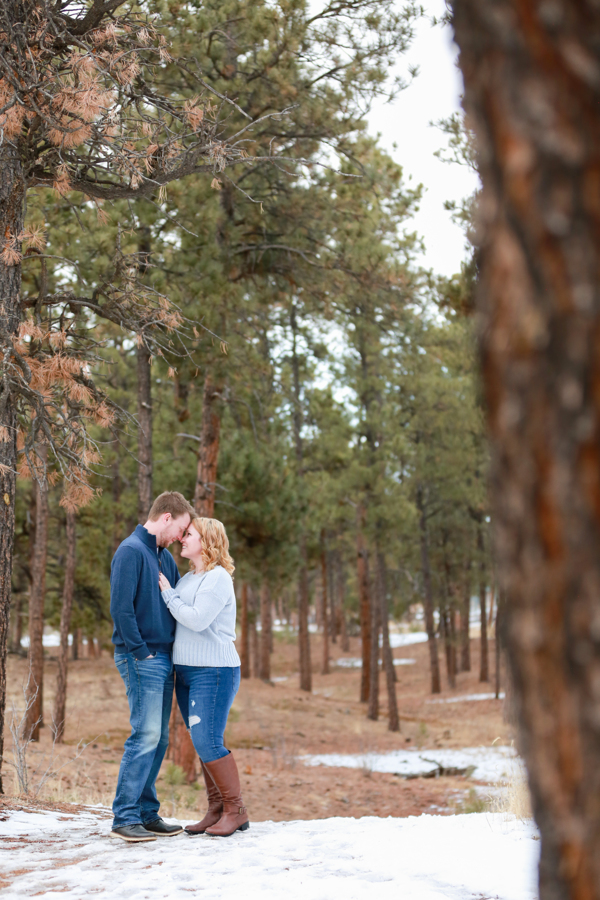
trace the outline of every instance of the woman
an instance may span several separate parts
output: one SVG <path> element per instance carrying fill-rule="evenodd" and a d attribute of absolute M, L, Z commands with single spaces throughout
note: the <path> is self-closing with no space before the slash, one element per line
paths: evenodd
<path fill-rule="evenodd" d="M 222 744 L 229 711 L 240 684 L 240 659 L 234 646 L 236 607 L 232 576 L 234 565 L 228 550 L 229 544 L 223 524 L 212 518 L 194 518 L 182 540 L 181 556 L 190 560 L 192 570 L 183 577 L 174 590 L 162 572 L 159 577 L 159 586 L 166 605 L 177 622 L 173 654 L 173 661 L 176 674 L 176 697 L 184 720 L 188 725 L 194 746 L 199 756 L 206 785 L 209 807 L 203 820 L 185 829 L 189 835 L 208 834 L 224 837 L 249 828 L 248 816 L 242 800 L 238 770 L 233 756 Z"/>

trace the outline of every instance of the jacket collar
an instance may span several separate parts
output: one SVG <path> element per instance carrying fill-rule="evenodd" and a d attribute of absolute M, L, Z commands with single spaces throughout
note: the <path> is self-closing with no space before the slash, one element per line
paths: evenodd
<path fill-rule="evenodd" d="M 142 525 L 137 525 L 135 529 L 134 533 L 138 538 L 155 553 L 157 552 L 157 546 L 156 539 L 155 535 L 150 534 Z"/>

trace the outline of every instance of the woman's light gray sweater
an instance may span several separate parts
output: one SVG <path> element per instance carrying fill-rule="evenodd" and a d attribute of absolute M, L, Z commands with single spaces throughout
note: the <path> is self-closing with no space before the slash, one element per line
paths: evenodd
<path fill-rule="evenodd" d="M 162 596 L 169 610 L 177 622 L 173 653 L 173 663 L 181 665 L 215 667 L 236 667 L 240 665 L 240 660 L 234 645 L 235 638 L 236 604 L 232 577 L 223 567 L 217 566 L 211 570 L 201 574 L 187 573 L 178 583 L 176 587 L 163 591 Z"/>

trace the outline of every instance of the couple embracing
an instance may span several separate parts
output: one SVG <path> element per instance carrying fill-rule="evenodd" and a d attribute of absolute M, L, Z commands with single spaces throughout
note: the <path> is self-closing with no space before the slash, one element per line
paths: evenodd
<path fill-rule="evenodd" d="M 209 808 L 203 820 L 184 829 L 190 835 L 208 834 L 225 837 L 250 826 L 242 798 L 236 762 L 222 742 L 228 714 L 240 683 L 240 661 L 234 645 L 236 605 L 232 576 L 234 567 L 224 526 L 216 519 L 196 517 L 194 509 L 179 492 L 165 492 L 156 499 L 145 522 L 121 543 L 114 556 L 111 571 L 111 612 L 114 622 L 115 663 L 126 687 L 132 733 L 125 743 L 113 808 L 114 819 L 111 836 L 130 842 L 149 841 L 182 833 L 183 827 L 166 823 L 160 816 L 155 784 L 167 748 L 174 681 L 177 702 L 200 760 L 208 797 Z M 168 546 L 175 541 L 181 542 L 181 556 L 190 560 L 190 571 L 181 578 Z"/>

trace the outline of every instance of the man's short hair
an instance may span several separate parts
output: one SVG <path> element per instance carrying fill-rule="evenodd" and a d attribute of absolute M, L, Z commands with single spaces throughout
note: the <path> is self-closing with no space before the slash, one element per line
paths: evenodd
<path fill-rule="evenodd" d="M 155 500 L 148 515 L 149 521 L 157 521 L 163 514 L 170 513 L 174 520 L 188 513 L 192 519 L 196 514 L 194 508 L 185 498 L 180 492 L 162 492 Z"/>

